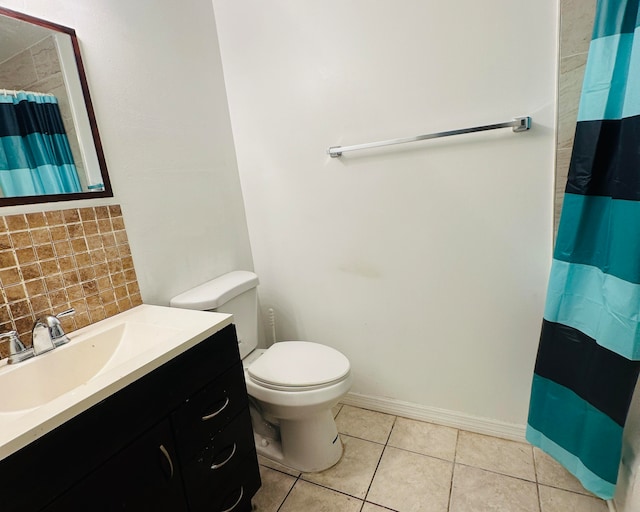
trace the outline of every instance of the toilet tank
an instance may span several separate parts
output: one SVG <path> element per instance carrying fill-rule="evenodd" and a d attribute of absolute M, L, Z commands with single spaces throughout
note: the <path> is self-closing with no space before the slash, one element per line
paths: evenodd
<path fill-rule="evenodd" d="M 233 314 L 239 343 L 240 355 L 242 359 L 256 347 L 258 342 L 258 310 L 257 293 L 258 277 L 255 273 L 247 271 L 233 271 L 186 291 L 171 299 L 170 303 L 172 307 L 205 311 L 213 311 Z"/>

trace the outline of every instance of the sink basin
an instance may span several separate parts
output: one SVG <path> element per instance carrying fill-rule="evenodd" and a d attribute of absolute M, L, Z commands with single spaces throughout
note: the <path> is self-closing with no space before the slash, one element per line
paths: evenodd
<path fill-rule="evenodd" d="M 123 329 L 113 329 L 101 334 L 98 340 L 64 345 L 52 351 L 22 362 L 6 366 L 0 373 L 0 387 L 3 391 L 0 395 L 0 410 L 8 412 L 32 408 L 47 402 L 63 394 L 84 383 L 98 372 L 114 354 L 120 341 L 117 331 Z M 79 359 L 87 362 L 84 364 L 76 364 Z"/>
<path fill-rule="evenodd" d="M 71 341 L 51 351 L 25 361 L 4 367 L 0 372 L 0 412 L 10 412 L 34 408 L 50 401 L 86 383 L 91 379 L 122 362 L 126 361 L 148 348 L 149 340 L 158 343 L 169 337 L 175 336 L 178 331 L 139 323 L 125 321 L 111 328 L 95 333 L 87 333 L 79 336 L 69 335 Z"/>

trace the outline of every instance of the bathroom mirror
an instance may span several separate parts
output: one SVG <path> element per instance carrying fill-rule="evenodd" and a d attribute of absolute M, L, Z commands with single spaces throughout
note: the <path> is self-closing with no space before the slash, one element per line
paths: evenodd
<path fill-rule="evenodd" d="M 7 151 L 0 152 L 0 206 L 16 205 L 113 196 L 77 39 L 73 29 L 0 7 L 0 115 L 0 141 Z M 2 109 L 15 106 L 26 97 L 31 98 L 47 97 L 46 103 L 57 103 L 56 109 L 62 122 L 56 124 L 56 140 L 61 137 L 65 145 L 61 152 L 56 148 L 52 152 L 65 154 L 64 171 L 73 173 L 73 184 L 49 185 L 47 181 L 56 181 L 59 167 L 47 167 L 46 176 L 41 179 L 39 173 L 44 168 L 38 157 L 11 156 L 7 147 L 21 145 L 16 140 L 30 138 L 17 135 L 18 127 L 24 123 L 11 111 L 11 121 L 2 121 L 7 117 Z M 20 186 L 18 179 L 38 181 L 37 185 Z M 50 135 L 51 130 L 43 129 L 44 135 Z M 22 153 L 32 155 L 31 148 Z M 21 135 L 26 130 L 20 128 Z M 36 177 L 26 178 L 29 174 Z"/>

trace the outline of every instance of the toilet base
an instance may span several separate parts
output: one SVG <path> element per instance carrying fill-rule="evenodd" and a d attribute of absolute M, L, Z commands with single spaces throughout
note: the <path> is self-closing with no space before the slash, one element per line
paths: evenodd
<path fill-rule="evenodd" d="M 291 468 L 303 472 L 318 472 L 328 469 L 337 463 L 342 456 L 343 448 L 331 410 L 325 410 L 299 420 L 279 420 L 280 441 L 269 438 L 254 432 L 254 437 L 257 453 L 267 458 Z"/>

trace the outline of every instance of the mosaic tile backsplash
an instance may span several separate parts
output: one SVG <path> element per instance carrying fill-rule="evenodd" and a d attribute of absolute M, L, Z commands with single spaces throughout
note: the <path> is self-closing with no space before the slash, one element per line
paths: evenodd
<path fill-rule="evenodd" d="M 0 333 L 16 329 L 22 342 L 29 347 L 31 343 L 31 330 L 36 319 L 45 314 L 54 314 L 75 307 L 75 315 L 61 318 L 61 323 L 67 333 L 129 309 L 142 303 L 120 205 L 112 205 L 22 214 L 0 217 Z M 0 357 L 8 356 L 7 342 L 0 344 Z"/>

